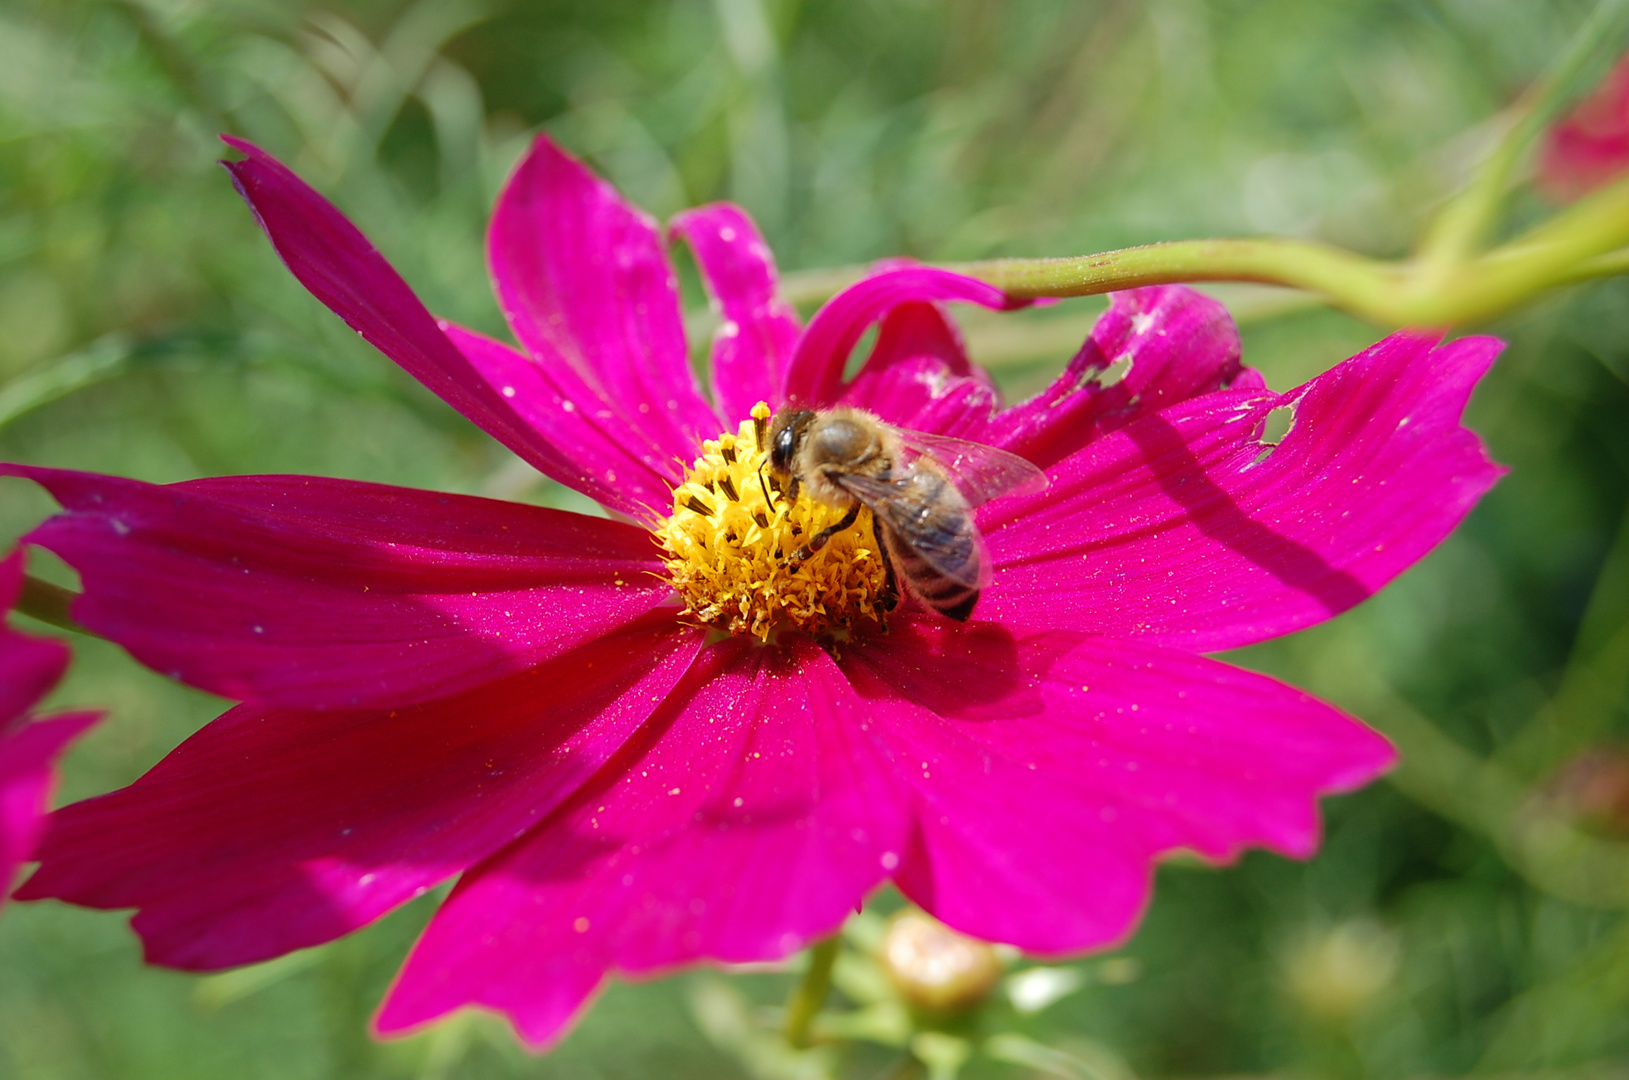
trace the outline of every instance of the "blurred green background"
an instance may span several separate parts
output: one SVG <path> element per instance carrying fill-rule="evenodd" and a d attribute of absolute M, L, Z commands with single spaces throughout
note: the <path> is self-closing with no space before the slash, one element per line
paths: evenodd
<path fill-rule="evenodd" d="M 1397 255 L 1498 131 L 1496 116 L 1564 45 L 1587 6 L 1565 0 L 825 0 L 218 2 L 0 0 L 0 457 L 167 481 L 222 472 L 307 472 L 574 505 L 365 346 L 287 276 L 217 166 L 219 130 L 251 137 L 290 163 L 355 219 L 439 314 L 501 333 L 483 268 L 482 230 L 494 194 L 531 132 L 546 128 L 657 216 L 719 197 L 743 202 L 762 224 L 786 271 L 805 272 L 901 253 L 929 259 L 1077 253 L 1161 239 L 1264 233 L 1323 237 L 1374 255 Z M 1620 755 L 1629 667 L 1629 288 L 1611 280 L 1550 298 L 1490 328 L 1510 343 L 1469 418 L 1511 474 L 1451 540 L 1386 593 L 1332 624 L 1234 657 L 1338 701 L 1399 741 L 1407 761 L 1391 780 L 1328 804 L 1328 842 L 1310 864 L 1252 853 L 1231 869 L 1168 865 L 1144 927 L 1122 951 L 1074 964 L 1081 988 L 1020 1022 L 1029 1035 L 1093 1065 L 1095 1080 L 1253 1074 L 1367 1078 L 1479 1075 L 1618 1076 L 1629 1064 L 1629 759 Z M 551 1057 L 525 1056 L 496 1021 L 466 1018 L 392 1045 L 368 1040 L 366 1019 L 429 909 L 424 900 L 345 942 L 209 979 L 144 968 L 122 915 L 13 903 L 0 918 L 0 1077 L 744 1077 L 751 1055 L 727 1029 L 714 975 L 612 987 Z M 57 703 L 106 705 L 112 716 L 67 758 L 62 798 L 84 797 L 130 781 L 220 708 L 219 701 L 163 683 L 102 642 L 82 641 Z M 1259 290 L 1221 290 L 1243 323 L 1247 358 L 1283 390 L 1356 351 L 1384 331 Z M 1057 371 L 1101 303 L 1074 301 L 1023 316 L 968 318 L 971 347 L 1019 395 Z M 0 484 L 0 528 L 9 542 L 51 509 L 27 484 Z M 760 972 L 731 980 L 750 1001 L 778 1001 L 791 976 Z M 881 1076 L 894 1065 L 886 1052 L 861 1050 L 838 1064 L 845 1076 Z M 700 346 L 708 321 L 692 269 L 680 257 Z M 967 1075 L 1055 1075 L 981 1061 Z M 822 275 L 793 273 L 799 296 L 818 299 Z"/>

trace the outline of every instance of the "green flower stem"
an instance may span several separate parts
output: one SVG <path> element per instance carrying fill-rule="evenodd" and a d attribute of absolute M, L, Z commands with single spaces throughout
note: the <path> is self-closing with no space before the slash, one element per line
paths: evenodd
<path fill-rule="evenodd" d="M 1496 221 L 1512 177 L 1531 144 L 1571 100 L 1580 88 L 1598 80 L 1606 67 L 1618 54 L 1629 26 L 1629 0 L 1602 0 L 1573 38 L 1572 43 L 1548 74 L 1532 85 L 1512 109 L 1516 117 L 1490 155 L 1483 162 L 1467 187 L 1442 208 L 1428 229 L 1420 247 L 1421 262 L 1438 267 L 1454 267 L 1474 252 Z"/>
<path fill-rule="evenodd" d="M 1568 258 L 1577 259 L 1599 255 L 1629 244 L 1629 176 L 1625 176 L 1580 200 L 1564 211 L 1541 223 L 1499 250 L 1506 251 L 1536 246 L 1557 245 L 1566 249 Z"/>
<path fill-rule="evenodd" d="M 1297 288 L 1362 318 L 1388 326 L 1448 327 L 1488 319 L 1518 306 L 1549 288 L 1629 271 L 1629 176 L 1610 184 L 1496 250 L 1474 255 L 1468 252 L 1496 210 L 1515 158 L 1533 137 L 1532 132 L 1505 143 L 1466 194 L 1446 208 L 1417 258 L 1396 262 L 1373 259 L 1331 245 L 1298 239 L 1215 239 L 1169 242 L 1074 257 L 993 260 L 950 265 L 945 268 L 985 280 L 1016 299 L 1079 297 L 1150 285 L 1190 282 L 1253 282 Z M 1547 119 L 1562 99 L 1556 87 L 1568 87 L 1591 57 L 1574 49 L 1526 115 Z M 850 267 L 801 275 L 796 280 L 806 301 L 835 291 L 864 275 L 863 268 Z M 1617 42 L 1629 0 L 1605 0 L 1592 19 L 1589 40 Z"/>
<path fill-rule="evenodd" d="M 834 936 L 818 943 L 810 949 L 808 968 L 787 1002 L 784 1036 L 790 1046 L 801 1049 L 810 1045 L 810 1030 L 813 1022 L 823 1006 L 830 988 L 832 969 L 839 950 L 839 938 Z"/>
<path fill-rule="evenodd" d="M 1629 273 L 1629 247 L 1584 261 L 1574 267 L 1568 282 L 1579 282 Z"/>
<path fill-rule="evenodd" d="M 1489 838 L 1508 865 L 1540 890 L 1575 905 L 1618 910 L 1629 908 L 1629 843 L 1592 836 L 1533 800 L 1527 783 L 1496 760 L 1483 758 L 1461 745 L 1397 694 L 1376 674 L 1381 668 L 1358 631 L 1340 631 L 1316 668 L 1309 671 L 1308 690 L 1366 719 L 1394 742 L 1402 762 L 1386 779 L 1411 799 Z"/>
<path fill-rule="evenodd" d="M 69 615 L 71 603 L 81 595 L 73 591 L 29 575 L 25 575 L 23 586 L 15 609 L 40 621 L 59 628 L 83 634 L 91 634 Z"/>
<path fill-rule="evenodd" d="M 1084 296 L 1147 285 L 1203 281 L 1248 281 L 1293 287 L 1316 294 L 1334 306 L 1375 322 L 1393 326 L 1445 327 L 1487 319 L 1520 305 L 1545 289 L 1629 270 L 1629 177 L 1594 194 L 1497 250 L 1451 264 L 1422 260 L 1390 262 L 1367 258 L 1329 245 L 1294 239 L 1225 239 L 1172 242 L 1068 258 L 991 260 L 948 267 L 988 282 L 1019 299 Z"/>
<path fill-rule="evenodd" d="M 1494 226 L 1513 176 L 1532 143 L 1586 83 L 1593 82 L 1616 56 L 1629 29 L 1629 0 L 1601 0 L 1558 63 L 1514 107 L 1515 119 L 1465 190 L 1449 202 L 1430 225 L 1417 257 L 1400 263 L 1375 260 L 1327 244 L 1291 239 L 1216 239 L 1162 243 L 1077 257 L 991 260 L 946 267 L 992 283 L 1016 299 L 1078 297 L 1149 285 L 1211 281 L 1257 282 L 1301 289 L 1355 315 L 1389 326 L 1447 327 L 1497 316 L 1552 287 L 1629 271 L 1629 178 L 1610 185 L 1499 249 L 1480 254 L 1481 243 Z M 788 292 L 804 303 L 828 296 L 863 276 L 864 268 L 850 267 L 787 276 Z"/>
<path fill-rule="evenodd" d="M 1394 308 L 1406 275 L 1401 268 L 1323 244 L 1290 239 L 1217 239 L 1169 242 L 1076 257 L 994 260 L 951 265 L 946 268 L 984 280 L 1018 299 L 1086 296 L 1149 285 L 1202 281 L 1240 281 L 1284 285 L 1317 293 L 1356 312 L 1384 319 Z"/>
<path fill-rule="evenodd" d="M 1152 285 L 1198 282 L 1251 282 L 1299 289 L 1356 316 L 1387 326 L 1449 327 L 1496 317 L 1555 287 L 1629 272 L 1629 177 L 1595 193 L 1501 248 L 1452 263 L 1419 259 L 1392 261 L 1372 259 L 1331 245 L 1295 239 L 1215 239 L 1169 242 L 1072 257 L 1016 258 L 948 264 L 944 268 L 989 282 L 1016 299 L 1081 297 Z M 844 268 L 800 281 L 805 299 L 813 299 L 865 275 L 862 268 Z"/>

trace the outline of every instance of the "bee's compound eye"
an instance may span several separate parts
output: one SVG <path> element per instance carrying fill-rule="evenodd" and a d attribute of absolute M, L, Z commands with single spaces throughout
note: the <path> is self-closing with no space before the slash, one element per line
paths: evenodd
<path fill-rule="evenodd" d="M 771 448 L 770 463 L 772 468 L 781 474 L 790 472 L 795 451 L 796 433 L 792 426 L 787 426 L 777 433 Z"/>

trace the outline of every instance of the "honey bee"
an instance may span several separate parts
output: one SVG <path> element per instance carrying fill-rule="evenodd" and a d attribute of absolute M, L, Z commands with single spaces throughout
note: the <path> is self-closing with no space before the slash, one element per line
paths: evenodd
<path fill-rule="evenodd" d="M 768 427 L 769 464 L 790 503 L 803 491 L 818 502 L 848 511 L 838 522 L 814 536 L 792 556 L 794 563 L 808 559 L 838 532 L 854 525 L 862 505 L 872 511 L 874 532 L 887 567 L 889 593 L 897 600 L 897 582 L 926 606 L 957 621 L 966 621 L 991 575 L 989 554 L 973 520 L 972 509 L 1002 495 L 1038 491 L 1047 485 L 1046 475 L 1024 458 L 983 444 L 894 427 L 865 411 L 845 407 L 819 411 L 789 410 L 777 414 Z"/>

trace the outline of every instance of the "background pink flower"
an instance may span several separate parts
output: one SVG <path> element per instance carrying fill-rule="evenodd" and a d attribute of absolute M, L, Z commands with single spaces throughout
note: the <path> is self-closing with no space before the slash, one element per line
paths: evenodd
<path fill-rule="evenodd" d="M 1535 180 L 1541 192 L 1557 202 L 1571 202 L 1629 170 L 1629 58 L 1624 58 L 1610 71 L 1597 88 L 1564 119 L 1549 130 L 1540 149 Z"/>
<path fill-rule="evenodd" d="M 99 718 L 97 713 L 66 713 L 35 719 L 28 711 L 56 685 L 69 663 L 69 648 L 58 642 L 22 634 L 0 624 L 0 906 L 22 864 L 29 861 L 45 824 L 45 816 L 55 779 L 54 762 L 70 742 Z M 23 583 L 23 554 L 19 551 L 0 561 L 0 612 L 8 612 L 16 602 Z"/>
<path fill-rule="evenodd" d="M 138 911 L 133 922 L 154 962 L 202 970 L 261 960 L 346 933 L 454 875 L 463 875 L 410 957 L 378 1018 L 382 1031 L 405 1030 L 472 1002 L 505 1011 L 530 1043 L 549 1044 L 609 972 L 646 973 L 703 958 L 740 961 L 780 957 L 829 932 L 885 879 L 957 929 L 1043 953 L 1064 953 L 1123 939 L 1146 902 L 1153 859 L 1178 847 L 1224 861 L 1251 843 L 1303 857 L 1317 846 L 1316 795 L 1361 785 L 1393 760 L 1386 742 L 1347 716 L 1276 681 L 1196 656 L 1309 626 L 1361 601 L 1440 542 L 1499 475 L 1458 416 L 1498 343 L 1398 335 L 1285 395 L 1240 366 L 1237 333 L 1220 305 L 1181 287 L 1121 293 L 1052 388 L 1009 410 L 966 357 L 943 301 L 1008 306 L 1000 292 L 973 279 L 920 266 L 886 270 L 841 293 L 804 328 L 776 294 L 773 259 L 742 210 L 705 206 L 672 225 L 694 250 L 721 312 L 711 403 L 691 378 L 673 276 L 658 228 L 546 139 L 539 139 L 502 194 L 488 235 L 492 277 L 520 349 L 434 318 L 358 231 L 312 189 L 252 145 L 229 170 L 291 271 L 358 332 L 517 454 L 617 515 L 611 520 L 494 501 L 308 477 L 236 477 L 164 485 L 17 465 L 65 507 L 28 537 L 74 565 L 86 586 L 74 616 L 161 672 L 242 701 L 131 786 L 58 812 L 24 896 Z M 995 501 L 979 515 L 997 569 L 971 624 L 900 612 L 886 636 L 861 636 L 831 651 L 805 635 L 717 640 L 680 619 L 650 534 L 701 441 L 733 428 L 756 400 L 806 407 L 858 403 L 893 423 L 1005 446 L 1048 470 L 1047 492 Z M 854 380 L 842 378 L 850 349 L 876 323 L 877 344 Z M 1269 412 L 1289 408 L 1295 423 L 1275 447 L 1262 442 Z"/>

